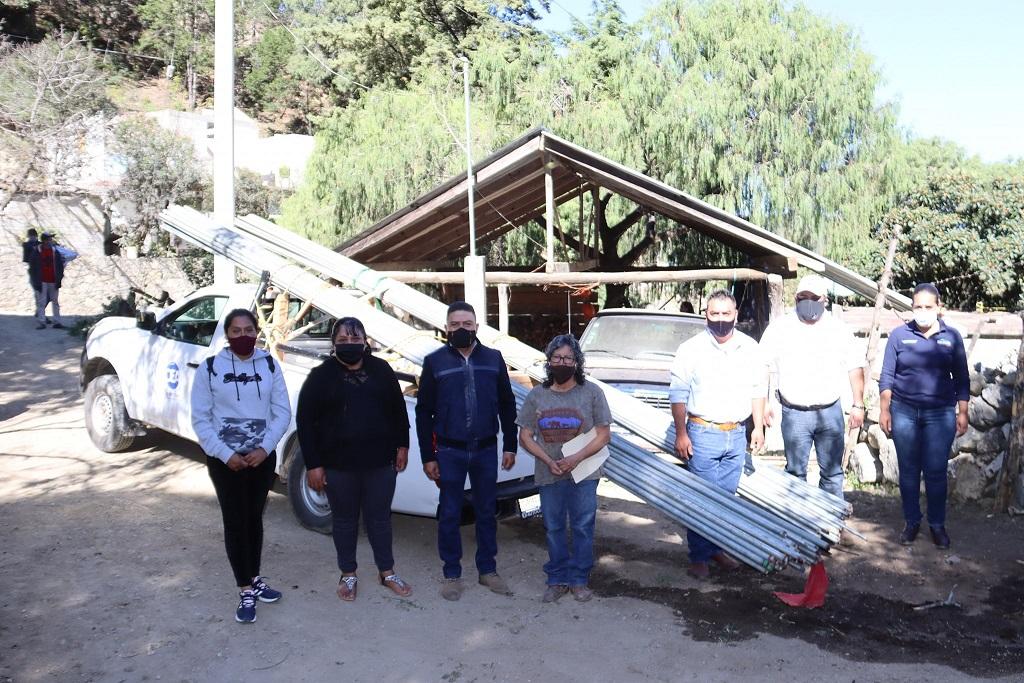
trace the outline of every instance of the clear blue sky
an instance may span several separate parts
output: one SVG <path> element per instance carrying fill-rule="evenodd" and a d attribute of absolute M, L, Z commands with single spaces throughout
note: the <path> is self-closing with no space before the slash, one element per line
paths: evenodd
<path fill-rule="evenodd" d="M 1011 156 L 1024 159 L 1024 2 L 1016 0 L 804 0 L 803 4 L 816 13 L 847 25 L 860 35 L 863 47 L 875 57 L 886 82 L 880 96 L 899 103 L 901 124 L 917 136 L 946 138 L 986 161 L 999 161 Z M 541 23 L 542 29 L 565 30 L 570 22 L 569 13 L 585 19 L 591 11 L 591 0 L 551 0 L 551 12 Z M 630 20 L 637 20 L 656 0 L 619 0 Z"/>

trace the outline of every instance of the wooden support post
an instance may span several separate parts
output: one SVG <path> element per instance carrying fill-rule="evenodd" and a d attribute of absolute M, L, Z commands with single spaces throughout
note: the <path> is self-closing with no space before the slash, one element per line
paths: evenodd
<path fill-rule="evenodd" d="M 1024 339 L 1018 351 L 1017 377 L 1014 385 L 1010 437 L 1003 463 L 997 482 L 994 508 L 994 512 L 1008 512 L 1021 474 L 1021 466 L 1024 461 Z M 1024 313 L 1020 313 L 1023 320 Z"/>
<path fill-rule="evenodd" d="M 509 326 L 509 284 L 497 284 L 498 312 L 498 329 L 503 334 L 508 334 Z"/>
<path fill-rule="evenodd" d="M 769 314 L 769 323 L 782 315 L 785 309 L 784 300 L 784 282 L 781 275 L 773 274 L 769 274 L 767 279 L 768 287 L 768 294 L 770 307 Z"/>
<path fill-rule="evenodd" d="M 865 377 L 865 382 L 870 378 L 874 361 L 877 355 L 877 349 L 881 334 L 880 329 L 881 316 L 885 306 L 887 292 L 891 279 L 893 262 L 898 244 L 902 234 L 902 229 L 901 225 L 895 225 L 889 246 L 882 274 L 878 284 L 878 290 L 875 301 L 866 354 L 867 373 Z"/>
<path fill-rule="evenodd" d="M 546 271 L 550 272 L 554 271 L 555 258 L 554 253 L 555 206 L 553 168 L 553 164 L 549 163 L 545 166 L 544 184 L 545 188 L 545 223 L 546 227 L 545 248 Z"/>

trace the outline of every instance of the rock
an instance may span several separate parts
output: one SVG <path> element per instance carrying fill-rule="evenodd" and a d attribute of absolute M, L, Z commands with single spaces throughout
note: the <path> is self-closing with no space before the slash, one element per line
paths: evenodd
<path fill-rule="evenodd" d="M 881 448 L 881 444 L 888 438 L 882 429 L 879 424 L 872 424 L 867 430 L 867 434 L 866 439 L 867 443 L 873 450 L 877 451 Z"/>
<path fill-rule="evenodd" d="M 854 474 L 861 483 L 878 483 L 882 478 L 882 468 L 881 463 L 867 443 L 857 443 L 851 456 L 850 467 Z"/>
<path fill-rule="evenodd" d="M 984 467 L 983 471 L 984 475 L 989 482 L 993 484 L 1002 469 L 1005 457 L 1005 453 L 999 453 L 997 457 L 996 457 Z"/>
<path fill-rule="evenodd" d="M 975 397 L 969 402 L 968 415 L 970 424 L 981 429 L 987 429 L 1002 424 L 1005 420 L 997 409 L 979 397 Z"/>
<path fill-rule="evenodd" d="M 986 386 L 981 395 L 982 399 L 989 405 L 993 407 L 1004 420 L 1009 419 L 1011 415 L 1013 395 L 1013 388 L 999 383 Z"/>
<path fill-rule="evenodd" d="M 978 443 L 982 438 L 984 433 L 969 424 L 964 435 L 955 438 L 952 447 L 952 452 L 954 455 L 961 452 L 967 452 L 971 453 L 976 452 Z"/>
<path fill-rule="evenodd" d="M 962 561 L 958 556 L 954 555 L 950 555 L 944 559 L 947 564 L 954 565 L 958 564 Z"/>
<path fill-rule="evenodd" d="M 962 454 L 957 456 L 948 463 L 950 495 L 962 501 L 973 501 L 981 498 L 987 482 L 982 468 L 978 466 L 973 455 L 969 454 Z"/>
<path fill-rule="evenodd" d="M 1005 449 L 1007 442 L 1006 437 L 1002 428 L 994 428 L 981 432 L 975 446 L 975 452 L 981 454 L 999 453 Z"/>
<path fill-rule="evenodd" d="M 880 441 L 880 447 L 878 453 L 878 457 L 882 467 L 882 476 L 884 481 L 891 483 L 898 483 L 899 479 L 899 469 L 895 444 L 891 439 L 885 437 L 884 441 Z"/>
<path fill-rule="evenodd" d="M 971 396 L 980 396 L 985 388 L 986 384 L 984 376 L 979 372 L 972 372 L 970 374 L 970 392 Z"/>

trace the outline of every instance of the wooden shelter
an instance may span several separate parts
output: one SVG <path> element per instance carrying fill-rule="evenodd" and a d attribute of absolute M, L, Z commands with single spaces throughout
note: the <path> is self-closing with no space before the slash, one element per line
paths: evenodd
<path fill-rule="evenodd" d="M 618 281 L 612 273 L 597 273 L 599 246 L 595 235 L 584 231 L 570 238 L 580 257 L 571 264 L 555 261 L 555 243 L 566 239 L 557 226 L 556 207 L 594 190 L 609 191 L 730 247 L 748 256 L 747 271 L 732 279 L 746 282 L 757 289 L 755 317 L 767 319 L 770 310 L 768 276 L 793 278 L 799 267 L 807 268 L 857 293 L 873 299 L 878 291 L 877 283 L 803 247 L 659 181 L 570 142 L 542 128 L 533 129 L 475 165 L 475 217 L 478 244 L 484 244 L 535 219 L 546 225 L 545 273 L 534 273 L 531 282 L 547 285 L 564 280 L 602 282 L 635 280 L 637 273 L 622 274 Z M 464 174 L 446 182 L 336 248 L 340 253 L 380 271 L 435 271 L 433 278 L 425 273 L 408 274 L 410 281 L 442 283 L 460 280 L 461 272 L 438 273 L 456 270 L 458 261 L 469 253 L 469 223 L 467 203 L 467 180 Z M 721 274 L 669 269 L 669 275 L 652 273 L 651 280 L 729 279 Z M 888 304 L 899 310 L 910 309 L 910 299 L 891 290 L 887 291 Z M 488 273 L 488 283 L 501 286 L 524 280 L 507 274 Z M 391 276 L 402 279 L 402 272 L 389 272 Z"/>

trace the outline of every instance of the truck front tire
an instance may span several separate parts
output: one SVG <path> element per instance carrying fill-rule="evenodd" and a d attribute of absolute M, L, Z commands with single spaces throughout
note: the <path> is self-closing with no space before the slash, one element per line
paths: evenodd
<path fill-rule="evenodd" d="M 307 481 L 305 464 L 300 447 L 296 445 L 288 466 L 287 481 L 288 496 L 294 513 L 301 525 L 309 529 L 327 534 L 331 532 L 332 524 L 330 508 L 325 494 L 317 492 L 310 488 Z"/>
<path fill-rule="evenodd" d="M 130 447 L 136 437 L 127 413 L 119 378 L 113 374 L 98 375 L 87 385 L 84 398 L 86 427 L 93 444 L 102 451 L 110 453 L 122 451 Z"/>

